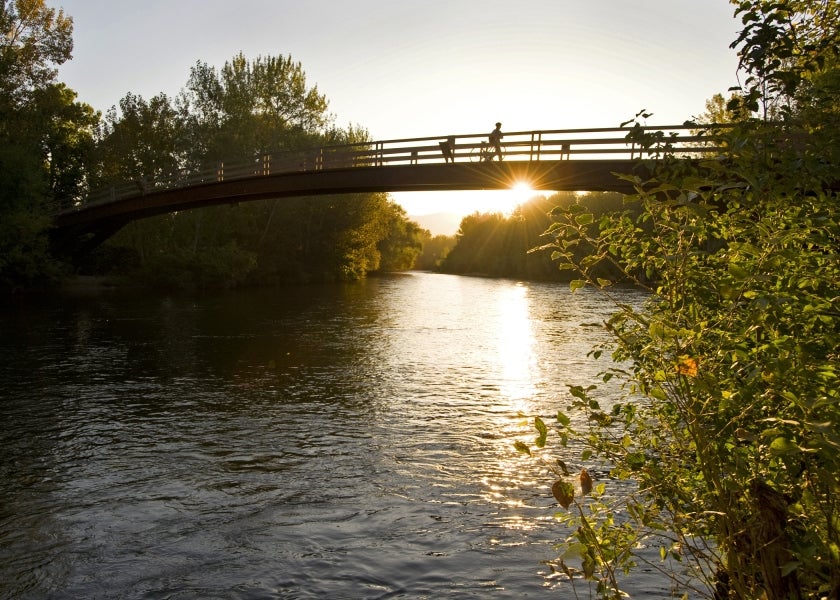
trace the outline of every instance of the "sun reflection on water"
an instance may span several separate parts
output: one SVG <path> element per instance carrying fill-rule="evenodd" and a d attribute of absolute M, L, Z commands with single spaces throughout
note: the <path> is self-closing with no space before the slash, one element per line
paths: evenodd
<path fill-rule="evenodd" d="M 514 443 L 517 439 L 531 441 L 535 435 L 531 417 L 536 409 L 541 377 L 537 344 L 529 303 L 529 288 L 526 284 L 518 283 L 505 288 L 496 296 L 495 317 L 495 355 L 499 395 L 495 408 L 493 428 L 500 433 L 492 465 L 485 464 L 486 474 L 482 479 L 484 499 L 500 509 L 493 522 L 503 531 L 530 530 L 539 525 L 541 474 L 538 464 L 515 450 Z M 503 535 L 496 543 L 504 545 L 509 540 Z"/>
<path fill-rule="evenodd" d="M 499 299 L 498 344 L 497 349 L 500 371 L 500 387 L 502 396 L 510 400 L 512 408 L 527 413 L 529 406 L 528 399 L 533 397 L 537 390 L 536 382 L 540 379 L 534 348 L 535 343 L 529 311 L 528 288 L 520 283 L 507 289 Z"/>

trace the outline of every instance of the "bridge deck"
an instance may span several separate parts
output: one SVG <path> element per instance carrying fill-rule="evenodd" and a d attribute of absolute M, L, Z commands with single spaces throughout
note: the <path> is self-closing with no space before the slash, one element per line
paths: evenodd
<path fill-rule="evenodd" d="M 110 201 L 89 204 L 76 210 L 64 211 L 55 216 L 55 226 L 59 228 L 73 228 L 99 222 L 129 220 L 204 206 L 227 204 L 259 199 L 367 192 L 383 192 L 510 189 L 518 182 L 527 182 L 534 190 L 571 191 L 613 191 L 631 194 L 633 190 L 628 183 L 615 177 L 615 173 L 628 173 L 634 168 L 629 160 L 581 160 L 577 161 L 511 161 L 482 163 L 440 164 L 383 167 L 361 167 L 257 176 L 206 183 L 127 196 Z"/>
<path fill-rule="evenodd" d="M 92 233 L 103 239 L 133 219 L 200 207 L 259 199 L 342 193 L 506 189 L 523 180 L 535 189 L 561 191 L 603 191 L 632 192 L 629 185 L 615 176 L 636 169 L 643 155 L 637 137 L 650 132 L 655 142 L 644 147 L 644 155 L 654 157 L 665 151 L 687 156 L 718 151 L 712 137 L 695 126 L 684 125 L 653 128 L 608 128 L 538 131 L 506 133 L 503 145 L 504 162 L 483 161 L 486 134 L 391 140 L 293 151 L 272 156 L 266 155 L 250 163 L 235 165 L 220 162 L 207 169 L 152 181 L 142 180 L 103 190 L 54 215 L 55 238 L 70 238 Z"/>

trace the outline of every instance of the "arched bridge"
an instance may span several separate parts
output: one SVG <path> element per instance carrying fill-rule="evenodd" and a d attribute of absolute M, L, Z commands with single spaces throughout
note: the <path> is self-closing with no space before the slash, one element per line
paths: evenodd
<path fill-rule="evenodd" d="M 94 246 L 133 220 L 170 212 L 259 199 L 364 192 L 381 192 L 509 189 L 518 182 L 527 182 L 534 190 L 632 192 L 630 185 L 614 174 L 630 172 L 640 164 L 639 158 L 654 157 L 665 150 L 688 156 L 717 151 L 711 138 L 697 131 L 699 126 L 685 126 L 577 129 L 505 133 L 502 145 L 503 160 L 488 160 L 487 134 L 474 134 L 391 140 L 319 148 L 264 156 L 248 164 L 217 163 L 212 168 L 164 179 L 138 181 L 101 191 L 54 216 L 54 238 L 59 244 L 86 237 Z M 657 143 L 644 149 L 633 139 L 648 132 L 657 132 Z"/>

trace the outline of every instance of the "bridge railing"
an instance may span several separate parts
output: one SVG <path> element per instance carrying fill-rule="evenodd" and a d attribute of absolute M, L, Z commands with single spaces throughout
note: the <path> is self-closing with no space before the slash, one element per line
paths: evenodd
<path fill-rule="evenodd" d="M 453 135 L 385 140 L 291 151 L 260 156 L 249 162 L 228 163 L 223 161 L 198 169 L 183 170 L 173 176 L 141 179 L 95 191 L 71 210 L 87 205 L 105 203 L 164 190 L 263 176 L 365 167 L 382 167 L 474 162 L 479 163 L 492 149 L 487 142 L 487 134 L 461 134 Z M 625 127 L 506 132 L 501 145 L 504 161 L 544 161 L 592 159 L 633 159 L 658 156 L 666 152 L 679 156 L 693 156 L 722 151 L 713 137 L 699 125 L 652 127 Z M 643 145 L 640 138 L 647 134 L 653 136 Z"/>

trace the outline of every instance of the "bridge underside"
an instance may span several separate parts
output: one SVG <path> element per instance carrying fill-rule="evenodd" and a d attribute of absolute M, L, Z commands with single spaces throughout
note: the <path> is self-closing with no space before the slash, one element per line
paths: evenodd
<path fill-rule="evenodd" d="M 517 182 L 527 182 L 534 190 L 569 191 L 609 191 L 632 193 L 631 185 L 617 177 L 614 173 L 629 173 L 644 167 L 638 162 L 623 160 L 562 160 L 562 161 L 419 164 L 383 167 L 361 167 L 264 175 L 202 184 L 141 194 L 59 213 L 54 220 L 54 240 L 59 245 L 86 237 L 88 245 L 95 246 L 131 221 L 156 215 L 222 204 L 230 204 L 253 200 L 320 195 L 373 192 L 476 190 L 511 189 Z"/>

